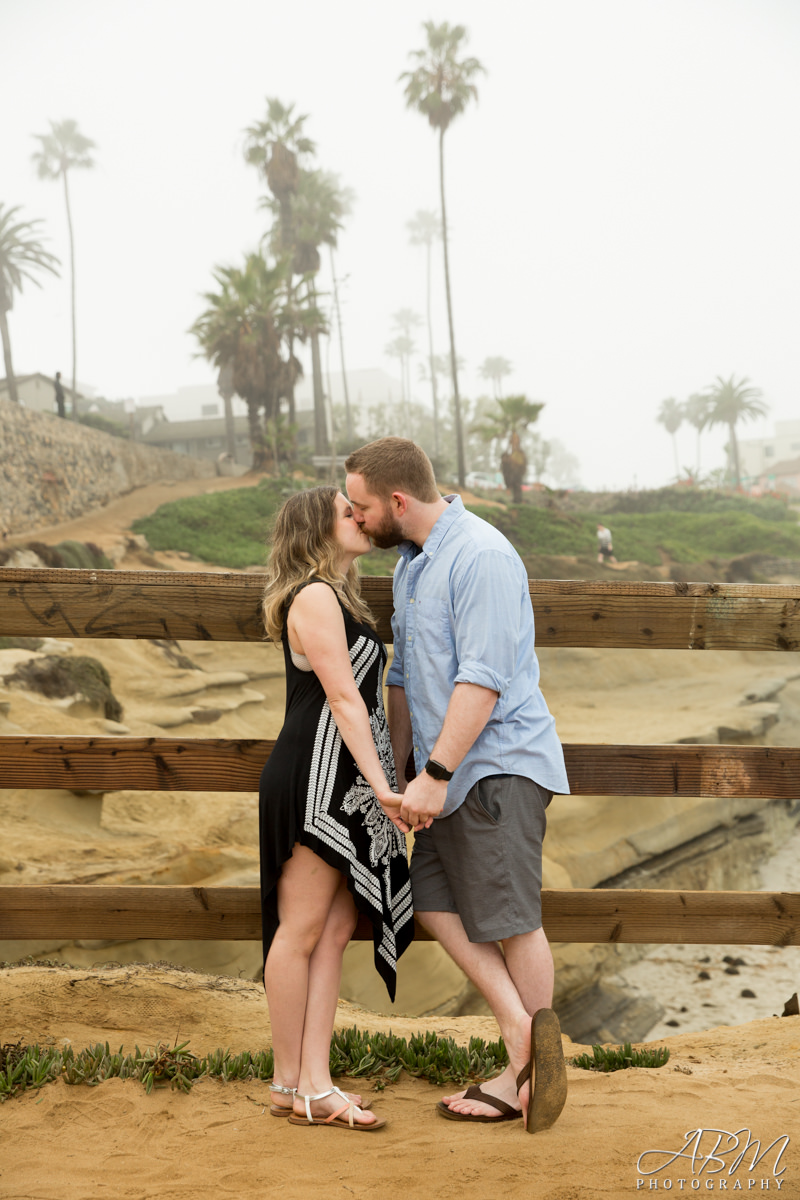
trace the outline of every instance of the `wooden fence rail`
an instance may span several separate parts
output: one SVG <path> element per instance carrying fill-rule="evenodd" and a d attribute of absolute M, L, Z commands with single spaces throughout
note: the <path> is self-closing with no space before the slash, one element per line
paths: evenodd
<path fill-rule="evenodd" d="M 255 574 L 0 569 L 0 636 L 261 641 L 260 578 Z M 529 581 L 539 646 L 796 651 L 800 648 L 800 586 L 556 581 Z M 226 791 L 253 791 L 274 743 L 266 740 L 22 736 L 0 738 L 0 788 L 120 789 Z M 0 888 L 0 939 L 97 938 L 260 938 L 260 908 L 256 888 L 53 886 Z M 767 944 L 800 945 L 800 894 L 601 889 L 543 891 L 543 924 L 552 941 Z M 800 749 L 789 747 L 693 745 L 565 745 L 565 757 L 573 794 L 797 799 L 800 795 Z M 362 592 L 377 618 L 381 637 L 391 642 L 391 579 L 365 577 Z M 355 936 L 369 936 L 362 922 Z"/>
<path fill-rule="evenodd" d="M 63 788 L 72 790 L 257 791 L 260 773 L 275 743 L 270 740 L 249 740 L 15 735 L 0 737 L 0 788 Z M 564 744 L 565 759 L 572 794 L 800 799 L 800 748 L 714 745 L 626 745 Z"/>
<path fill-rule="evenodd" d="M 140 938 L 260 940 L 262 934 L 258 887 L 133 886 L 121 887 L 92 884 L 25 887 L 0 887 L 0 939 L 59 937 L 126 940 Z M 551 941 L 583 942 L 800 945 L 800 893 L 673 891 L 601 889 L 542 890 L 543 926 Z M 356 937 L 372 937 L 366 922 L 361 921 Z M 427 941 L 427 935 L 418 927 L 418 937 Z"/>
<path fill-rule="evenodd" d="M 260 613 L 261 577 L 251 573 L 205 573 L 129 572 L 0 568 L 0 635 L 94 638 L 167 638 L 179 640 L 263 641 Z M 800 586 L 531 580 L 529 586 L 536 617 L 536 637 L 538 646 L 796 651 L 800 648 Z M 391 642 L 392 581 L 384 577 L 364 577 L 362 593 L 376 616 L 381 637 Z"/>

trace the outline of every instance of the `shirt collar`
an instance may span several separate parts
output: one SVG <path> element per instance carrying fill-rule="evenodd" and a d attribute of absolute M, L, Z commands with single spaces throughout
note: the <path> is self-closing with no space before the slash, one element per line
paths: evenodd
<path fill-rule="evenodd" d="M 399 553 L 409 562 L 421 552 L 431 557 L 454 524 L 465 511 L 464 505 L 460 495 L 456 493 L 442 497 L 447 502 L 448 507 L 438 518 L 421 548 L 414 542 L 407 540 L 401 543 L 398 548 Z"/>

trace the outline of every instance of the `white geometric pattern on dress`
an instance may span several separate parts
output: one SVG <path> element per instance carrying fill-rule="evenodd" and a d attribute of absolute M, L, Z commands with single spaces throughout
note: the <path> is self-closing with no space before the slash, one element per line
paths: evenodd
<path fill-rule="evenodd" d="M 384 922 L 379 954 L 394 967 L 396 963 L 396 930 L 412 918 L 411 890 L 408 880 L 396 896 L 391 893 L 389 860 L 397 855 L 406 853 L 405 840 L 395 825 L 386 817 L 365 780 L 360 776 L 344 798 L 342 808 L 349 816 L 358 810 L 365 814 L 364 824 L 370 838 L 370 861 L 373 867 L 380 862 L 386 868 L 381 879 L 360 863 L 347 828 L 329 811 L 342 744 L 341 736 L 326 699 L 322 708 L 314 741 L 303 827 L 348 861 L 355 890 L 380 914 L 385 908 L 393 914 L 395 930 L 390 930 Z M 392 787 L 396 786 L 391 744 L 383 706 L 380 676 L 377 685 L 376 711 L 371 720 L 373 735 L 382 765 Z M 379 653 L 379 643 L 361 635 L 349 651 L 356 686 L 360 686 Z"/>

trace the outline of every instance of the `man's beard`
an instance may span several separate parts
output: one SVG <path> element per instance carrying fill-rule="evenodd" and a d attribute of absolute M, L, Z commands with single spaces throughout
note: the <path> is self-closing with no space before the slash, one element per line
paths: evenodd
<path fill-rule="evenodd" d="M 381 549 L 387 549 L 397 546 L 406 539 L 400 528 L 399 523 L 387 506 L 383 513 L 379 527 L 368 535 L 375 546 Z"/>

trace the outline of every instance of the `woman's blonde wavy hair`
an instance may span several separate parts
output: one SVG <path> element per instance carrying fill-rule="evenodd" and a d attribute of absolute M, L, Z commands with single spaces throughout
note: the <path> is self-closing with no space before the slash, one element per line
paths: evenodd
<path fill-rule="evenodd" d="M 271 553 L 267 567 L 263 604 L 263 613 L 267 639 L 276 642 L 281 642 L 286 610 L 298 588 L 312 579 L 319 579 L 331 585 L 344 606 L 356 620 L 375 628 L 375 621 L 369 609 L 361 599 L 358 568 L 355 561 L 343 577 L 338 566 L 341 550 L 334 534 L 336 516 L 335 501 L 338 491 L 334 486 L 320 486 L 293 494 L 282 505 L 275 518 L 271 540 Z"/>

